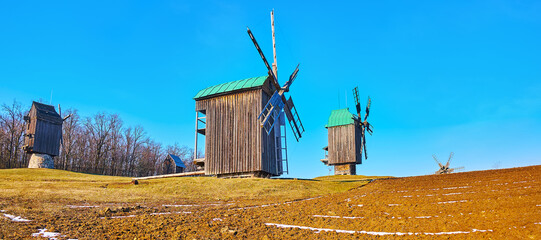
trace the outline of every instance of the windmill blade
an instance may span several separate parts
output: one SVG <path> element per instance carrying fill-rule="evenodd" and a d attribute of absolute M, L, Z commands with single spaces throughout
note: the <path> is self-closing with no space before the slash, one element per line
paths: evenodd
<path fill-rule="evenodd" d="M 63 122 L 64 121 L 71 117 L 72 115 L 73 114 L 69 114 L 69 115 L 63 118 Z"/>
<path fill-rule="evenodd" d="M 371 135 L 372 135 L 373 131 L 372 127 L 374 126 L 370 124 L 371 123 L 366 122 L 366 127 L 365 127 L 367 132 Z"/>
<path fill-rule="evenodd" d="M 434 160 L 436 161 L 440 168 L 443 168 L 443 166 L 438 160 L 436 156 L 437 155 L 432 154 L 434 155 L 432 155 Z"/>
<path fill-rule="evenodd" d="M 362 144 L 364 151 L 365 159 L 367 159 L 367 152 L 366 143 L 365 136 L 363 133 L 362 138 L 362 142 L 363 146 Z"/>
<path fill-rule="evenodd" d="M 291 95 L 287 101 L 286 102 L 284 96 L 282 96 L 282 101 L 285 101 L 285 107 L 284 110 L 291 128 L 297 141 L 302 137 L 302 134 L 305 130 L 299 116 L 292 99 Z"/>
<path fill-rule="evenodd" d="M 449 167 L 451 160 L 454 154 L 455 153 L 451 152 L 448 160 L 446 165 L 445 165 L 447 169 Z"/>
<path fill-rule="evenodd" d="M 360 120 L 361 116 L 360 114 L 361 110 L 360 102 L 359 100 L 358 87 L 355 87 L 353 90 L 354 99 L 356 106 L 357 114 Z"/>
<path fill-rule="evenodd" d="M 273 128 L 273 127 L 281 112 L 285 104 L 284 103 L 282 99 L 284 95 L 280 93 L 283 91 L 275 91 L 268 102 L 267 103 L 258 117 L 261 123 L 261 127 L 265 129 L 268 135 Z"/>
<path fill-rule="evenodd" d="M 282 88 L 286 92 L 290 91 L 289 90 L 289 88 L 295 79 L 299 70 L 299 65 L 301 64 L 298 64 L 296 68 L 292 74 L 290 75 L 289 79 L 284 85 Z"/>
<path fill-rule="evenodd" d="M 368 97 L 367 108 L 366 106 L 366 111 L 364 119 L 364 121 L 366 121 L 369 114 L 369 112 L 371 104 L 371 99 L 372 98 Z"/>
<path fill-rule="evenodd" d="M 459 167 L 450 169 L 450 170 L 459 171 L 457 170 L 462 170 L 465 168 L 463 167 Z"/>
<path fill-rule="evenodd" d="M 263 61 L 268 70 L 270 76 L 272 76 L 273 80 L 272 82 L 276 89 L 277 90 L 281 89 L 280 85 L 278 83 L 277 76 L 275 76 L 274 72 L 268 62 L 263 53 L 254 36 L 249 28 L 247 28 L 247 30 L 248 34 L 253 42 Z"/>

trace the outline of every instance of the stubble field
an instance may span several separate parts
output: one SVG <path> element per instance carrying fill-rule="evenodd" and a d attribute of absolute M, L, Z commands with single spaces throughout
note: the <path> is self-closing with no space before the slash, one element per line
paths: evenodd
<path fill-rule="evenodd" d="M 51 237 L 62 239 L 345 239 L 379 239 L 394 238 L 407 239 L 430 238 L 477 239 L 541 239 L 541 165 L 519 168 L 400 178 L 381 178 L 357 176 L 347 177 L 327 177 L 303 180 L 184 178 L 146 180 L 137 185 L 130 184 L 129 178 L 105 177 L 51 170 L 33 171 L 22 169 L 0 171 L 0 239 Z"/>

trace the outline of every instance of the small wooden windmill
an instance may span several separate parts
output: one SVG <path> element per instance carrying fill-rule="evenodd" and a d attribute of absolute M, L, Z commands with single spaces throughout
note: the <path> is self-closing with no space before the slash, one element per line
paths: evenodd
<path fill-rule="evenodd" d="M 63 142 L 62 137 L 62 125 L 65 120 L 71 116 L 71 115 L 62 118 L 60 114 L 56 112 L 54 106 L 36 102 L 34 101 L 29 112 L 24 118 L 26 125 L 24 137 L 25 142 L 23 148 L 28 154 L 32 154 L 29 163 L 29 168 L 54 168 L 54 164 L 52 158 L 59 155 L 60 150 L 60 146 Z"/>
<path fill-rule="evenodd" d="M 433 155 L 433 158 L 439 166 L 439 169 L 434 173 L 437 174 L 446 174 L 451 173 L 456 170 L 461 170 L 465 168 L 463 167 L 453 168 L 449 168 L 450 164 L 451 161 L 455 153 L 451 152 L 448 160 L 446 164 L 444 165 L 440 163 L 435 155 Z"/>
<path fill-rule="evenodd" d="M 219 177 L 241 177 L 246 176 L 265 177 L 278 176 L 284 173 L 288 173 L 288 167 L 286 133 L 286 117 L 297 141 L 301 138 L 304 128 L 291 98 L 286 99 L 284 93 L 288 91 L 298 72 L 298 66 L 283 86 L 279 85 L 277 77 L 276 51 L 274 33 L 274 19 L 273 12 L 271 12 L 271 19 L 273 42 L 274 62 L 271 68 L 250 29 L 246 31 L 253 42 L 268 71 L 268 75 L 219 84 L 200 90 L 194 98 L 196 102 L 196 137 L 194 157 L 194 163 L 204 169 L 206 175 L 215 175 Z M 201 159 L 197 153 L 198 135 L 204 135 L 205 157 Z"/>
<path fill-rule="evenodd" d="M 362 152 L 367 160 L 366 138 L 366 133 L 372 134 L 372 126 L 368 123 L 367 119 L 369 115 L 371 100 L 369 96 L 365 112 L 364 119 L 361 116 L 361 108 L 358 93 L 358 88 L 356 87 L 353 92 L 356 105 L 357 115 L 350 113 L 348 108 L 335 110 L 332 111 L 327 124 L 325 127 L 328 129 L 328 146 L 324 147 L 325 154 L 325 158 L 320 160 L 325 164 L 329 166 L 334 166 L 334 170 L 335 175 L 356 175 L 356 164 L 362 164 Z"/>

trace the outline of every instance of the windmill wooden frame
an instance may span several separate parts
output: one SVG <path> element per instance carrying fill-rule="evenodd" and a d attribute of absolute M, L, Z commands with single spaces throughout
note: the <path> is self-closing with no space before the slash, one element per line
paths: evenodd
<path fill-rule="evenodd" d="M 55 110 L 54 106 L 36 102 L 34 101 L 28 113 L 24 118 L 26 125 L 23 148 L 27 153 L 31 154 L 33 153 L 46 154 L 54 157 L 59 155 L 59 151 L 62 138 L 62 126 L 64 119 Z"/>
<path fill-rule="evenodd" d="M 196 121 L 194 163 L 204 169 L 206 175 L 215 175 L 221 177 L 268 177 L 277 176 L 289 172 L 287 155 L 286 128 L 286 117 L 297 141 L 301 138 L 304 129 L 291 97 L 287 99 L 283 93 L 289 92 L 289 88 L 297 76 L 298 66 L 283 86 L 278 85 L 274 28 L 274 15 L 271 11 L 271 22 L 272 28 L 274 61 L 272 67 L 267 61 L 253 34 L 248 27 L 247 31 L 263 61 L 268 71 L 268 76 L 251 78 L 220 84 L 202 90 L 193 98 L 196 102 Z M 198 136 L 205 136 L 205 156 L 200 158 L 198 154 Z"/>
<path fill-rule="evenodd" d="M 328 146 L 324 147 L 325 153 L 325 158 L 320 160 L 326 165 L 334 167 L 334 175 L 356 175 L 356 164 L 362 164 L 362 154 L 364 149 L 365 160 L 367 158 L 366 143 L 365 137 L 367 131 L 370 135 L 372 132 L 371 125 L 367 122 L 371 101 L 369 97 L 368 99 L 364 121 L 361 117 L 361 109 L 358 94 L 358 87 L 353 89 L 354 98 L 356 105 L 357 115 L 350 113 L 349 108 L 335 110 L 331 111 L 326 127 L 328 131 Z"/>

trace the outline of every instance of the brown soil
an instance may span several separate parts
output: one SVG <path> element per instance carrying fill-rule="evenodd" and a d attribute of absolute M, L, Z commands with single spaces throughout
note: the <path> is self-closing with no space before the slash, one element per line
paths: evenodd
<path fill-rule="evenodd" d="M 397 238 L 404 239 L 432 238 L 473 239 L 541 239 L 541 165 L 519 168 L 400 178 L 394 178 L 377 180 L 365 186 L 342 193 L 291 202 L 254 205 L 249 201 L 221 202 L 191 202 L 192 206 L 163 206 L 180 203 L 180 199 L 173 199 L 169 202 L 157 202 L 126 205 L 112 204 L 101 204 L 96 207 L 71 207 L 63 203 L 19 202 L 15 199 L 2 199 L 0 209 L 8 209 L 14 206 L 24 210 L 13 214 L 28 218 L 32 222 L 16 222 L 0 217 L 0 239 L 32 238 L 32 234 L 43 228 L 51 232 L 58 232 L 63 235 L 58 238 L 99 239 L 346 239 L 350 238 L 373 239 Z M 48 206 L 53 207 L 54 211 L 40 210 Z M 283 224 L 291 227 L 285 228 L 272 224 Z M 349 230 L 352 232 L 338 232 L 333 230 Z M 83 204 L 91 206 L 92 202 Z M 391 234 L 381 236 L 376 234 Z"/>

